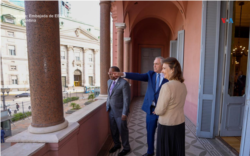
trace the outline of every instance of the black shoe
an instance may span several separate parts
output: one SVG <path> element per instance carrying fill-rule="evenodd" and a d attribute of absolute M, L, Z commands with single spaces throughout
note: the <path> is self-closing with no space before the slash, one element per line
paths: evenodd
<path fill-rule="evenodd" d="M 150 154 L 147 153 L 145 154 L 141 156 L 154 156 L 154 154 Z"/>
<path fill-rule="evenodd" d="M 109 153 L 113 153 L 122 147 L 120 146 L 116 146 L 112 147 L 109 151 Z"/>
<path fill-rule="evenodd" d="M 117 155 L 120 156 L 124 156 L 131 151 L 129 150 L 124 150 L 124 149 Z"/>

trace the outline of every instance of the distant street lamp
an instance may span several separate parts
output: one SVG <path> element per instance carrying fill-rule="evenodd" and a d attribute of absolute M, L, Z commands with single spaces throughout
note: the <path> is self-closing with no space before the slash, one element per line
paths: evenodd
<path fill-rule="evenodd" d="M 4 95 L 6 91 L 7 95 L 9 95 L 10 88 L 1 88 L 1 92 L 3 93 L 3 101 L 2 99 L 3 103 L 3 110 L 6 110 L 5 99 L 5 95 Z"/>

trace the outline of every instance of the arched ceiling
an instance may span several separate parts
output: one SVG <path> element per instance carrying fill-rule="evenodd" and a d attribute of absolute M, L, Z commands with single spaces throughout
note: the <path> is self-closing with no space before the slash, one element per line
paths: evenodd
<path fill-rule="evenodd" d="M 142 21 L 144 19 L 151 18 L 155 18 L 160 20 L 166 23 L 170 29 L 173 36 L 175 34 L 175 30 L 174 29 L 176 22 L 177 18 L 176 18 L 178 14 L 180 14 L 182 18 L 183 22 L 185 19 L 185 11 L 187 6 L 187 2 L 173 1 L 174 2 L 166 1 L 156 1 L 158 2 L 152 1 L 136 1 L 138 2 L 132 1 L 123 1 L 123 10 L 124 15 L 123 19 L 125 19 L 127 14 L 129 14 L 129 23 L 130 33 L 138 22 Z"/>
<path fill-rule="evenodd" d="M 167 24 L 161 20 L 154 18 L 148 18 L 144 19 L 137 23 L 132 32 L 136 37 L 137 35 L 138 34 L 142 32 L 145 33 L 145 30 L 152 29 L 158 30 L 159 31 L 163 33 L 164 33 L 165 36 L 169 36 L 171 33 L 171 32 Z"/>

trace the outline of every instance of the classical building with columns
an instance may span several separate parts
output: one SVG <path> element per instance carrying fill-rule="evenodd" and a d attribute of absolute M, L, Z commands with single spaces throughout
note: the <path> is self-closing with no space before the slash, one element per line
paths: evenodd
<path fill-rule="evenodd" d="M 60 34 L 61 66 L 61 78 L 63 87 L 82 86 L 100 86 L 100 68 L 99 37 L 99 29 L 79 21 L 74 20 L 67 15 L 66 2 L 63 6 L 64 1 L 60 1 L 59 8 L 62 12 L 59 19 Z M 14 91 L 28 90 L 30 82 L 29 83 L 28 61 L 26 31 L 26 24 L 24 14 L 24 8 L 8 1 L 3 1 L 1 4 L 1 15 L 2 19 L 1 26 L 1 46 L 2 71 L 4 84 Z"/>

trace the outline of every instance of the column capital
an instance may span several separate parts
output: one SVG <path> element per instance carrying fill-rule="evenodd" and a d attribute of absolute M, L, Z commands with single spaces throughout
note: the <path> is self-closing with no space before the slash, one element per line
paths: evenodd
<path fill-rule="evenodd" d="M 119 29 L 123 29 L 123 31 L 126 27 L 126 24 L 124 23 L 115 23 L 116 28 Z"/>
<path fill-rule="evenodd" d="M 98 50 L 100 49 L 95 49 L 93 50 L 94 54 L 100 51 Z"/>
<path fill-rule="evenodd" d="M 74 46 L 70 45 L 65 46 L 67 47 L 68 51 L 72 51 L 71 50 L 73 51 L 73 47 Z"/>
<path fill-rule="evenodd" d="M 84 48 L 84 52 L 86 53 L 86 51 L 92 50 L 94 49 L 88 48 Z"/>
<path fill-rule="evenodd" d="M 124 37 L 124 42 L 128 43 L 132 40 L 131 39 L 130 37 Z"/>

